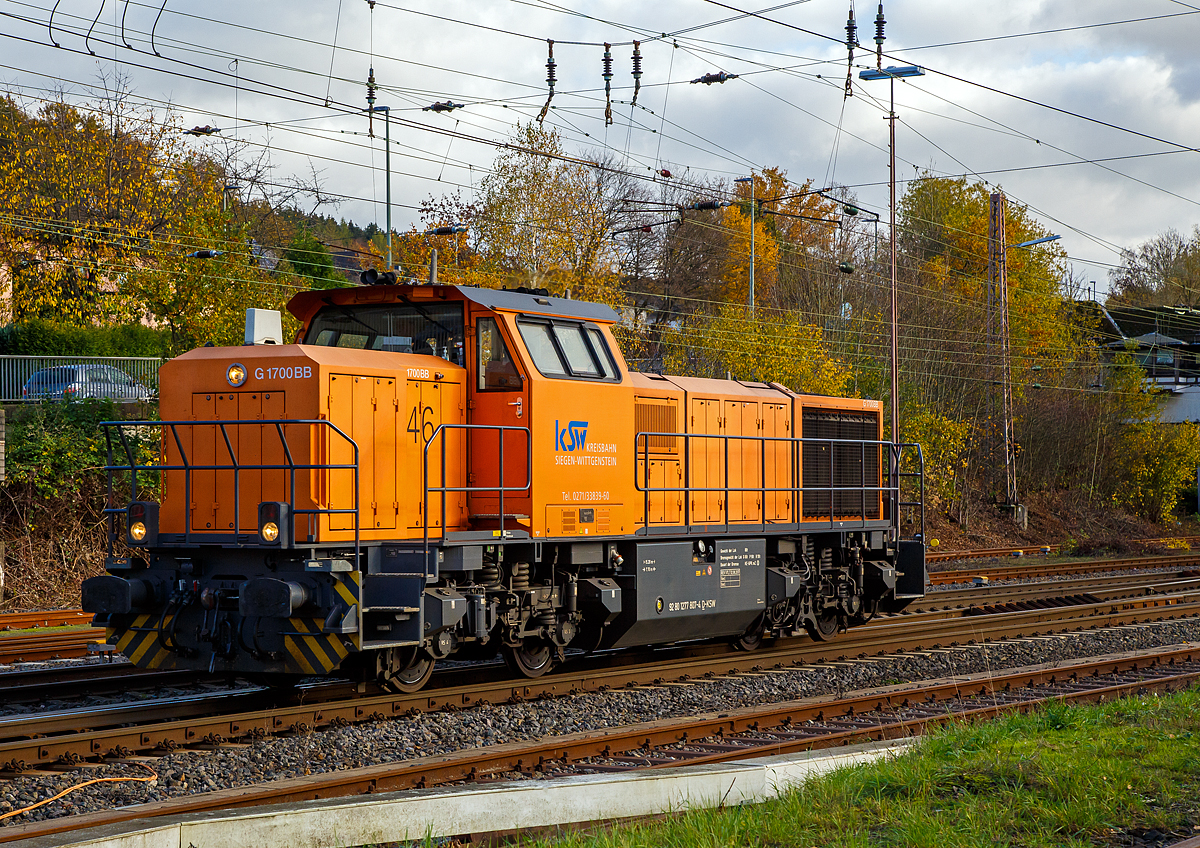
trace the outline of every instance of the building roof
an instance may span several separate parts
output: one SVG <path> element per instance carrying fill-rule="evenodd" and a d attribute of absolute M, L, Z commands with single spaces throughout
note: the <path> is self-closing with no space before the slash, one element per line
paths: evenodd
<path fill-rule="evenodd" d="M 1106 307 L 1107 316 L 1122 336 L 1136 340 L 1149 335 L 1160 334 L 1174 340 L 1174 344 L 1200 344 L 1200 309 L 1167 306 L 1139 307 L 1109 303 Z M 1112 338 L 1110 326 L 1106 320 L 1101 327 L 1101 333 Z"/>
<path fill-rule="evenodd" d="M 1165 347 L 1184 346 L 1188 342 L 1156 332 L 1150 332 L 1136 337 L 1123 339 L 1108 343 L 1106 346 L 1110 348 L 1120 348 L 1130 343 L 1134 343 L 1136 347 Z"/>

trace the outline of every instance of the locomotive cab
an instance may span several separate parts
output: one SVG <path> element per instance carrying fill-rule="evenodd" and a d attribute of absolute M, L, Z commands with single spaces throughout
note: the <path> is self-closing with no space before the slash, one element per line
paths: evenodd
<path fill-rule="evenodd" d="M 542 291 L 386 284 L 300 293 L 288 305 L 302 326 L 292 344 L 269 344 L 248 326 L 246 346 L 198 348 L 161 368 L 161 422 L 108 422 L 110 479 L 108 575 L 84 581 L 83 606 L 108 627 L 110 641 L 138 665 L 269 676 L 343 673 L 406 691 L 423 686 L 438 658 L 502 653 L 517 673 L 537 677 L 565 657 L 565 651 L 723 637 L 751 649 L 764 638 L 807 634 L 823 639 L 880 611 L 897 610 L 924 590 L 919 448 L 881 442 L 878 401 L 799 395 L 777 385 L 630 373 L 610 329 L 619 316 L 607 306 L 553 297 Z"/>

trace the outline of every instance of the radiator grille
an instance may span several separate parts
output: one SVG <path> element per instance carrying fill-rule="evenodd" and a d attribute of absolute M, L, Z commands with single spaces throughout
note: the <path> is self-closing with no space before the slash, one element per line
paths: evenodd
<path fill-rule="evenodd" d="M 873 488 L 880 486 L 880 459 L 879 446 L 874 444 L 843 444 L 804 441 L 802 449 L 803 475 L 803 517 L 844 516 L 880 517 L 879 492 Z M 807 439 L 833 439 L 875 442 L 879 437 L 878 416 L 873 414 L 839 412 L 827 410 L 804 410 L 802 418 L 802 438 Z M 813 491 L 809 487 L 831 487 L 853 487 L 854 491 L 831 492 Z"/>
<path fill-rule="evenodd" d="M 561 511 L 562 531 L 564 535 L 576 533 L 576 511 L 573 509 L 564 509 Z"/>
<path fill-rule="evenodd" d="M 674 399 L 635 398 L 634 417 L 635 434 L 645 432 L 662 432 L 675 433 L 679 432 L 677 403 Z M 645 442 L 648 441 L 649 451 L 656 453 L 678 453 L 680 449 L 680 439 L 670 436 L 650 436 L 637 441 L 636 448 L 639 452 L 645 449 Z"/>

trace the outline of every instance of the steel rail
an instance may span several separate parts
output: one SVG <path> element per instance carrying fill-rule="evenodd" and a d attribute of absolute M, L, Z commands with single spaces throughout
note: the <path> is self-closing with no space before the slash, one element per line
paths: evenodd
<path fill-rule="evenodd" d="M 33 700 L 43 701 L 154 687 L 197 683 L 197 675 L 192 670 L 174 670 L 168 671 L 141 669 L 123 658 L 110 663 L 65 666 L 0 672 L 0 689 L 9 703 Z"/>
<path fill-rule="evenodd" d="M 90 643 L 104 642 L 107 632 L 103 629 L 88 627 L 74 627 L 69 630 L 52 632 L 32 633 L 22 632 L 18 635 L 8 635 L 0 634 L 0 663 L 30 662 L 85 656 Z"/>
<path fill-rule="evenodd" d="M 1066 563 L 1046 560 L 1016 565 L 980 566 L 970 568 L 930 572 L 928 576 L 928 584 L 935 585 L 972 581 L 981 576 L 991 579 L 1012 579 L 1051 576 L 1094 574 L 1117 570 L 1160 567 L 1173 568 L 1186 568 L 1200 566 L 1200 552 L 1189 552 L 1185 554 L 1146 556 L 1104 560 L 1080 561 Z"/>
<path fill-rule="evenodd" d="M 911 603 L 906 609 L 909 614 L 940 609 L 960 609 L 978 606 L 994 606 L 1007 603 L 1035 602 L 1086 595 L 1120 597 L 1120 593 L 1148 594 L 1166 589 L 1180 590 L 1200 585 L 1200 576 L 1194 576 L 1194 571 L 1182 570 L 1144 575 L 1110 575 L 1098 577 L 1076 578 L 1038 583 L 1026 583 L 950 589 L 931 593 Z"/>
<path fill-rule="evenodd" d="M 0 767 L 16 772 L 39 765 L 74 764 L 86 759 L 121 757 L 200 744 L 214 745 L 235 740 L 309 731 L 322 727 L 402 716 L 417 711 L 468 707 L 487 702 L 513 701 L 715 675 L 742 673 L 822 661 L 898 650 L 929 649 L 1017 637 L 1047 634 L 1082 627 L 1097 628 L 1200 615 L 1200 599 L 1192 592 L 1061 608 L 919 621 L 900 616 L 853 632 L 831 643 L 796 642 L 772 649 L 676 659 L 638 667 L 601 667 L 576 671 L 569 669 L 534 680 L 503 679 L 418 692 L 410 695 L 389 694 L 311 703 L 297 703 L 272 708 L 161 721 L 164 704 L 153 705 L 154 723 L 139 724 L 138 706 L 129 704 L 117 717 L 105 710 L 98 711 L 101 721 L 89 724 L 85 711 L 75 711 L 69 718 L 53 717 L 55 731 L 39 726 L 36 715 L 23 725 L 10 725 L 7 741 L 0 741 Z M 122 723 L 117 726 L 99 726 L 116 718 Z M 14 738 L 17 732 L 36 738 Z"/>
<path fill-rule="evenodd" d="M 862 741 L 910 737 L 942 722 L 986 719 L 1003 713 L 1028 710 L 1045 701 L 1103 701 L 1147 691 L 1173 691 L 1200 680 L 1200 649 L 1193 647 L 999 674 L 968 675 L 921 685 L 899 685 L 837 699 L 814 698 L 551 738 L 470 749 L 449 754 L 331 772 L 182 797 L 157 802 L 0 828 L 0 843 L 48 836 L 137 820 L 433 786 L 457 781 L 478 781 L 511 774 L 560 773 L 565 763 L 580 771 L 633 770 L 630 765 L 610 766 L 592 761 L 598 758 L 649 768 L 710 763 L 842 745 Z"/>
<path fill-rule="evenodd" d="M 49 610 L 43 611 L 0 613 L 0 631 L 21 630 L 43 627 L 59 627 L 77 625 L 91 625 L 92 615 L 81 610 Z"/>
<path fill-rule="evenodd" d="M 1032 544 L 1021 546 L 955 551 L 927 551 L 926 558 L 927 562 L 936 562 L 986 558 L 1024 554 L 1038 553 L 1047 550 L 1054 553 L 1061 553 L 1063 545 L 1055 543 L 1053 544 Z M 1181 541 L 1190 545 L 1200 544 L 1200 536 L 1179 536 L 1145 539 L 1128 540 L 1136 544 L 1149 545 L 1164 544 Z"/>

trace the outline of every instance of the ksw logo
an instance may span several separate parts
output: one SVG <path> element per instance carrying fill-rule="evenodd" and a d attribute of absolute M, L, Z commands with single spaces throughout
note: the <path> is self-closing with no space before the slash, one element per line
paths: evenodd
<path fill-rule="evenodd" d="M 586 440 L 588 421 L 570 421 L 566 428 L 560 429 L 558 419 L 555 423 L 556 437 L 556 451 L 566 451 L 583 450 Z"/>

